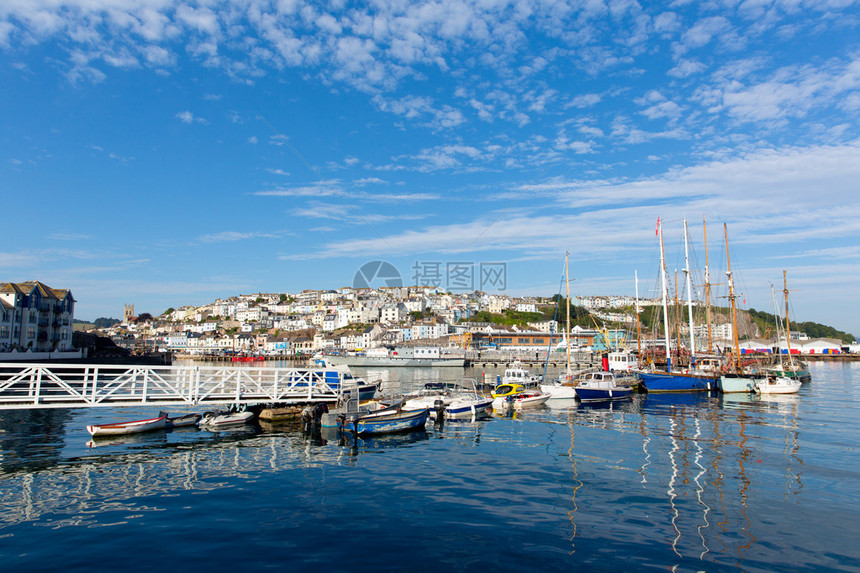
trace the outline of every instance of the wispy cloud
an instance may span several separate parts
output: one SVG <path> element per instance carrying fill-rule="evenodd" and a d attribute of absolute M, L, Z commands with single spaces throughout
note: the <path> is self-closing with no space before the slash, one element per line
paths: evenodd
<path fill-rule="evenodd" d="M 51 240 L 70 241 L 86 240 L 94 238 L 90 235 L 77 233 L 54 233 L 50 235 L 47 238 Z"/>
<path fill-rule="evenodd" d="M 223 231 L 222 232 L 212 233 L 199 236 L 197 240 L 201 243 L 208 244 L 222 242 L 233 242 L 251 239 L 263 238 L 272 239 L 281 237 L 282 233 L 249 232 Z"/>
<path fill-rule="evenodd" d="M 187 110 L 179 112 L 174 116 L 182 122 L 186 124 L 198 123 L 200 124 L 207 125 L 209 122 L 205 119 L 200 117 L 196 117 L 192 112 Z"/>
<path fill-rule="evenodd" d="M 835 240 L 860 233 L 860 206 L 845 206 L 837 215 L 831 206 L 850 194 L 860 175 L 860 141 L 850 145 L 761 151 L 737 158 L 669 171 L 653 178 L 614 182 L 600 181 L 560 181 L 520 187 L 525 191 L 541 191 L 557 201 L 553 216 L 531 214 L 527 211 L 505 212 L 503 232 L 486 232 L 496 221 L 486 216 L 466 223 L 426 227 L 374 239 L 338 241 L 325 245 L 316 256 L 347 256 L 358 253 L 380 254 L 393 249 L 406 253 L 440 252 L 445 253 L 498 250 L 510 253 L 523 252 L 556 251 L 570 244 L 586 252 L 618 255 L 647 240 L 657 218 L 680 221 L 684 216 L 700 217 L 703 212 L 732 224 L 737 242 L 752 245 Z M 820 191 L 812 195 L 808 190 L 813 187 Z"/>
<path fill-rule="evenodd" d="M 342 192 L 341 187 L 341 181 L 337 180 L 321 180 L 310 185 L 290 187 L 284 187 L 254 192 L 253 194 L 259 196 L 282 197 L 315 197 L 336 195 Z"/>

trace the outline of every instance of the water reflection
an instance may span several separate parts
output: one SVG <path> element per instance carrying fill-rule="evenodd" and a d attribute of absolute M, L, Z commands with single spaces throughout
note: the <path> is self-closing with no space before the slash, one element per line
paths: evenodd
<path fill-rule="evenodd" d="M 329 497 L 332 490 L 350 490 L 349 502 L 361 507 L 382 501 L 398 503 L 397 511 L 430 511 L 425 501 L 432 498 L 452 536 L 469 534 L 485 542 L 514 527 L 541 536 L 545 559 L 558 559 L 559 551 L 574 564 L 620 569 L 635 555 L 637 565 L 710 571 L 714 565 L 747 569 L 858 565 L 853 545 L 846 540 L 857 504 L 852 495 L 860 472 L 853 458 L 833 455 L 842 440 L 850 450 L 852 441 L 834 436 L 824 401 L 810 402 L 809 396 L 725 396 L 702 394 L 640 395 L 629 401 L 589 405 L 573 403 L 518 413 L 516 417 L 430 424 L 424 432 L 365 438 L 322 431 L 304 435 L 297 424 L 255 427 L 219 434 L 195 431 L 148 434 L 100 442 L 76 455 L 62 455 L 64 444 L 84 442 L 81 432 L 63 437 L 56 428 L 81 426 L 55 414 L 46 414 L 49 430 L 39 429 L 39 410 L 27 427 L 4 414 L 0 442 L 4 455 L 0 472 L 0 531 L 26 522 L 61 527 L 102 524 L 100 515 L 115 509 L 135 514 L 149 503 L 170 504 L 169 499 L 185 492 L 208 494 L 231 489 L 258 491 L 293 478 L 308 498 Z M 34 454 L 16 428 L 40 432 L 48 446 Z M 388 542 L 406 543 L 410 534 L 395 528 L 374 530 Z M 824 511 L 816 527 L 798 530 L 808 517 Z M 344 505 L 333 511 L 319 510 L 320 523 L 338 516 Z M 403 485 L 412 497 L 391 493 Z M 821 502 L 822 493 L 830 496 L 829 506 Z M 840 470 L 841 484 L 830 474 Z M 803 548 L 812 543 L 820 552 Z"/>
<path fill-rule="evenodd" d="M 41 409 L 37 410 L 8 410 L 0 412 L 0 473 L 31 470 L 57 464 L 61 458 L 63 442 L 64 426 L 71 417 L 71 411 L 66 409 Z"/>

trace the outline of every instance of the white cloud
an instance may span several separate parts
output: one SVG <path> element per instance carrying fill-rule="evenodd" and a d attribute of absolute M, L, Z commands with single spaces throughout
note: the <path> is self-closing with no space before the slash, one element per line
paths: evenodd
<path fill-rule="evenodd" d="M 673 68 L 669 70 L 668 75 L 675 77 L 684 78 L 703 71 L 705 68 L 704 64 L 698 61 L 687 59 L 681 59 Z"/>
<path fill-rule="evenodd" d="M 274 233 L 252 232 L 222 231 L 224 232 L 213 233 L 202 235 L 198 237 L 198 242 L 205 243 L 232 242 L 243 240 L 259 238 L 278 238 L 281 234 Z"/>
<path fill-rule="evenodd" d="M 466 121 L 463 113 L 449 105 L 444 105 L 440 108 L 434 107 L 432 99 L 422 96 L 409 96 L 396 100 L 388 100 L 380 96 L 375 96 L 374 101 L 380 110 L 400 115 L 408 119 L 422 119 L 422 125 L 434 128 L 450 128 L 458 126 Z"/>
<path fill-rule="evenodd" d="M 602 98 L 599 94 L 590 93 L 588 94 L 582 94 L 575 97 L 564 106 L 567 107 L 576 107 L 580 108 L 591 107 L 600 102 Z"/>
<path fill-rule="evenodd" d="M 92 239 L 93 237 L 89 235 L 78 233 L 53 233 L 47 237 L 51 240 L 73 241 L 80 240 Z"/>
<path fill-rule="evenodd" d="M 339 256 L 380 254 L 392 249 L 405 253 L 441 252 L 450 253 L 497 249 L 509 253 L 561 250 L 575 244 L 580 251 L 617 255 L 636 250 L 653 235 L 657 216 L 669 221 L 709 214 L 712 221 L 716 219 L 730 223 L 735 244 L 758 245 L 767 254 L 767 245 L 801 243 L 806 251 L 813 242 L 839 241 L 840 246 L 858 250 L 857 239 L 860 234 L 860 206 L 848 205 L 837 211 L 831 207 L 851 195 L 860 176 L 860 141 L 850 145 L 764 150 L 739 157 L 666 172 L 657 177 L 623 182 L 591 181 L 556 181 L 541 185 L 521 186 L 522 191 L 548 193 L 558 201 L 551 215 L 506 211 L 496 215 L 488 214 L 470 222 L 428 227 L 389 235 L 383 238 L 332 242 L 321 249 L 318 256 Z M 488 232 L 503 221 L 504 233 Z M 541 211 L 546 211 L 546 202 L 542 202 Z"/>
<path fill-rule="evenodd" d="M 714 16 L 704 18 L 699 21 L 683 34 L 683 42 L 687 48 L 699 48 L 711 42 L 714 37 L 733 29 L 728 19 L 722 16 Z"/>
<path fill-rule="evenodd" d="M 784 67 L 771 72 L 766 79 L 757 79 L 749 67 L 743 78 L 720 78 L 719 83 L 699 90 L 698 99 L 713 111 L 725 110 L 733 117 L 741 121 L 769 121 L 803 117 L 812 110 L 818 108 L 843 105 L 851 101 L 860 85 L 860 57 L 847 62 L 834 62 L 825 67 L 802 66 Z"/>
<path fill-rule="evenodd" d="M 254 192 L 253 194 L 259 196 L 286 197 L 314 197 L 335 195 L 341 193 L 340 186 L 340 181 L 336 180 L 318 181 L 312 185 L 280 188 Z"/>
<path fill-rule="evenodd" d="M 179 112 L 174 116 L 181 121 L 186 124 L 198 123 L 206 125 L 209 122 L 205 119 L 200 117 L 196 117 L 192 112 L 187 110 Z"/>

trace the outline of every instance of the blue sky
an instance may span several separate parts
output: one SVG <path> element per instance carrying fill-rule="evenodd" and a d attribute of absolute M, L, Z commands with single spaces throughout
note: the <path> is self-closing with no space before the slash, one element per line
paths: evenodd
<path fill-rule="evenodd" d="M 726 268 L 722 223 L 727 224 L 732 262 L 745 306 L 771 311 L 770 283 L 781 289 L 782 269 L 788 270 L 795 319 L 820 321 L 860 335 L 860 204 L 856 198 L 860 176 L 860 8 L 851 0 L 638 3 L 629 1 L 345 3 L 125 0 L 7 0 L 0 5 L 0 174 L 6 240 L 0 250 L 1 280 L 37 280 L 74 291 L 79 317 L 119 316 L 124 302 L 148 313 L 240 293 L 345 287 L 365 261 L 389 260 L 411 284 L 415 264 L 505 263 L 508 294 L 556 294 L 566 249 L 570 251 L 575 294 L 633 294 L 636 270 L 641 296 L 657 296 L 656 219 L 664 221 L 669 272 L 683 268 L 682 219 L 689 220 L 697 283 L 704 263 L 702 217 L 708 217 L 708 250 L 714 275 Z"/>

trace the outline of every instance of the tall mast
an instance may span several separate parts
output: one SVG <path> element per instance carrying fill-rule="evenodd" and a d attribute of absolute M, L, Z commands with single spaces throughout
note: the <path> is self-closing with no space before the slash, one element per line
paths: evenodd
<path fill-rule="evenodd" d="M 695 363 L 695 341 L 693 327 L 692 294 L 690 265 L 689 264 L 688 233 L 687 222 L 684 218 L 685 252 L 685 266 L 687 297 L 690 346 L 690 366 L 692 367 Z"/>
<path fill-rule="evenodd" d="M 566 290 L 566 328 L 567 332 L 566 334 L 567 340 L 566 349 L 567 373 L 570 373 L 570 346 L 571 342 L 570 339 L 570 304 L 569 300 L 570 296 L 569 281 L 569 268 L 568 253 L 566 250 L 565 259 L 565 268 Z"/>
<path fill-rule="evenodd" d="M 780 369 L 782 370 L 783 359 L 782 354 L 780 347 L 780 334 L 781 320 L 778 315 L 778 306 L 776 302 L 775 292 L 773 284 L 771 284 L 772 297 L 772 301 L 775 315 L 775 321 L 777 341 L 777 347 L 779 363 Z M 787 334 L 785 338 L 788 338 Z"/>
<path fill-rule="evenodd" d="M 639 303 L 638 280 L 638 272 L 634 270 L 635 286 L 635 309 L 637 324 L 637 351 L 640 361 L 641 359 L 641 327 L 640 314 Z"/>
<path fill-rule="evenodd" d="M 658 217 L 658 232 L 660 244 L 661 267 L 662 289 L 662 298 L 664 329 L 664 339 L 666 351 L 667 367 L 667 372 L 671 372 L 671 368 L 670 345 L 668 329 L 668 297 L 666 273 L 662 227 L 662 225 Z"/>
<path fill-rule="evenodd" d="M 789 306 L 788 300 L 788 296 L 789 292 L 787 288 L 787 275 L 786 270 L 783 271 L 784 277 L 784 285 L 785 307 L 785 328 L 787 347 L 788 358 L 791 364 L 792 357 L 791 355 L 790 338 Z"/>
<path fill-rule="evenodd" d="M 734 354 L 735 368 L 736 372 L 740 372 L 740 363 L 739 356 L 740 352 L 737 328 L 736 309 L 735 298 L 733 286 L 733 281 L 730 260 L 727 232 L 727 226 L 724 222 L 724 229 L 726 245 L 727 263 L 728 269 L 726 273 L 728 278 L 729 296 L 731 302 L 731 306 L 733 326 L 733 334 Z"/>
<path fill-rule="evenodd" d="M 677 269 L 675 269 L 674 276 L 674 310 L 675 332 L 677 343 L 677 363 L 680 367 L 681 361 L 681 344 L 680 321 L 680 305 L 678 297 L 678 274 Z"/>
<path fill-rule="evenodd" d="M 706 316 L 708 339 L 708 352 L 709 354 L 713 353 L 712 338 L 712 328 L 710 298 L 710 287 L 709 266 L 708 257 L 707 234 L 707 228 L 705 218 L 703 214 L 704 236 L 705 253 L 706 263 L 704 273 L 705 290 Z"/>

